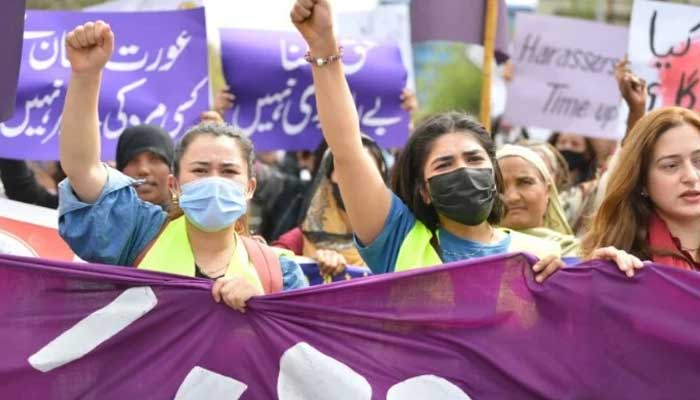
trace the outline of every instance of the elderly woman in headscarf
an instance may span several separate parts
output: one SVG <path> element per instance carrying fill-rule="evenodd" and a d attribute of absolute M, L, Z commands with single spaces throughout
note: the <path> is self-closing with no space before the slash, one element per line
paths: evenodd
<path fill-rule="evenodd" d="M 531 149 L 543 159 L 548 170 L 554 182 L 559 193 L 561 193 L 566 190 L 571 186 L 571 178 L 568 169 L 568 165 L 566 160 L 556 148 L 549 143 L 531 140 L 522 140 L 514 144 Z"/>
<path fill-rule="evenodd" d="M 574 237 L 559 200 L 559 196 L 556 185 L 542 157 L 532 150 L 522 146 L 506 145 L 497 152 L 497 158 L 505 184 L 504 201 L 506 205 L 506 213 L 501 223 L 504 227 L 552 241 L 560 245 L 563 256 L 575 257 L 579 255 L 579 241 Z"/>
<path fill-rule="evenodd" d="M 280 236 L 272 245 L 293 251 L 297 255 L 313 258 L 318 264 L 322 275 L 327 276 L 344 273 L 346 265 L 367 267 L 356 248 L 353 239 L 353 231 L 341 197 L 331 151 L 327 150 L 324 154 L 311 187 L 304 202 L 301 222 L 297 227 Z M 388 168 L 381 149 L 369 136 L 362 136 L 362 142 L 366 152 L 375 163 L 386 183 L 388 177 Z"/>

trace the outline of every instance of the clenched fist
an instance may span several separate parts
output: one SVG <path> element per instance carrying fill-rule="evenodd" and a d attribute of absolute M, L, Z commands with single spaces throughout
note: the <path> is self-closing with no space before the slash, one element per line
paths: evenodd
<path fill-rule="evenodd" d="M 296 0 L 294 5 L 290 14 L 291 19 L 297 29 L 304 38 L 311 50 L 313 56 L 320 57 L 326 57 L 336 53 L 337 49 L 333 32 L 333 24 L 331 8 L 328 0 Z"/>
<path fill-rule="evenodd" d="M 109 25 L 102 21 L 95 22 L 88 22 L 83 25 L 78 26 L 66 36 L 66 43 L 67 57 L 74 73 L 99 73 L 111 57 L 114 47 L 114 35 Z"/>

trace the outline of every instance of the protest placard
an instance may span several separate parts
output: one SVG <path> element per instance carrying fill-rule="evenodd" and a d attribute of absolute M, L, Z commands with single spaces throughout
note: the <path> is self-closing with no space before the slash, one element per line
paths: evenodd
<path fill-rule="evenodd" d="M 349 12 L 342 13 L 338 16 L 339 34 L 344 37 L 362 37 L 390 43 L 396 43 L 400 48 L 402 60 L 407 72 L 407 86 L 415 91 L 415 80 L 413 55 L 411 38 L 410 11 L 408 4 L 381 4 L 372 10 Z"/>
<path fill-rule="evenodd" d="M 648 108 L 652 109 L 664 106 L 679 106 L 700 111 L 700 7 L 654 1 L 635 1 L 630 25 L 629 56 L 632 71 L 647 82 L 648 98 Z"/>
<path fill-rule="evenodd" d="M 514 77 L 509 86 L 505 115 L 506 120 L 513 124 L 538 127 L 602 138 L 618 138 L 617 124 L 620 96 L 614 74 L 617 62 L 624 57 L 627 40 L 627 28 L 568 18 L 528 14 L 523 13 L 516 16 L 515 48 L 512 57 L 514 65 Z"/>
<path fill-rule="evenodd" d="M 3 10 L 0 14 L 0 52 L 3 56 L 0 59 L 0 121 L 3 121 L 11 117 L 14 112 L 16 91 L 22 50 L 22 37 L 24 22 L 25 0 L 8 0 L 3 3 Z"/>
<path fill-rule="evenodd" d="M 300 35 L 288 32 L 233 29 L 222 29 L 220 33 L 223 70 L 228 84 L 236 98 L 234 108 L 225 115 L 225 120 L 236 126 L 253 140 L 256 150 L 265 151 L 282 149 L 289 150 L 314 149 L 322 139 L 316 107 L 314 87 L 312 81 L 311 66 L 304 58 L 307 47 Z M 357 106 L 361 131 L 372 137 L 383 147 L 400 147 L 408 137 L 408 114 L 400 108 L 400 94 L 406 83 L 406 71 L 402 64 L 400 52 L 396 44 L 385 44 L 369 39 L 343 39 L 340 44 L 344 47 L 343 65 Z"/>
<path fill-rule="evenodd" d="M 113 160 L 118 138 L 126 127 L 141 124 L 160 125 L 175 138 L 183 134 L 188 127 L 198 122 L 200 113 L 209 107 L 206 33 L 203 8 L 190 10 L 157 12 L 100 12 L 28 11 L 26 19 L 20 76 L 14 116 L 0 125 L 0 157 L 41 160 L 58 159 L 58 139 L 63 103 L 70 76 L 70 67 L 64 47 L 65 37 L 75 27 L 88 21 L 103 20 L 110 24 L 116 38 L 115 50 L 103 73 L 99 110 L 103 160 Z"/>

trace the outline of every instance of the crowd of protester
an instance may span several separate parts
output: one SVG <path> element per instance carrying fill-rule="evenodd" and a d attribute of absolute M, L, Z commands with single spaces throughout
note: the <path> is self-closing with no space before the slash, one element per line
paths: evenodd
<path fill-rule="evenodd" d="M 113 54 L 114 34 L 104 21 L 86 23 L 67 34 L 66 49 L 72 72 L 62 118 L 59 163 L 40 164 L 0 159 L 0 175 L 7 198 L 58 209 L 60 235 L 83 260 L 212 279 L 214 299 L 243 312 L 250 296 L 308 286 L 298 263 L 312 258 L 324 276 L 341 275 L 349 264 L 382 274 L 510 252 L 530 252 L 540 259 L 532 268 L 537 283 L 569 264 L 592 259 L 611 260 L 630 278 L 646 260 L 695 271 L 700 263 L 700 143 L 700 117 L 692 110 L 668 107 L 645 113 L 646 87 L 622 61 L 615 72 L 623 99 L 630 108 L 627 134 L 621 143 L 592 139 L 570 132 L 555 132 L 545 143 L 529 140 L 497 146 L 489 130 L 465 113 L 453 111 L 432 115 L 415 124 L 403 149 L 383 149 L 360 131 L 358 114 L 342 68 L 328 0 L 296 1 L 290 19 L 307 42 L 312 58 L 326 61 L 312 66 L 319 120 L 325 140 L 314 151 L 254 153 L 252 142 L 235 128 L 224 123 L 222 116 L 236 101 L 228 87 L 216 95 L 212 110 L 202 110 L 202 123 L 190 128 L 176 144 L 162 128 L 145 125 L 129 127 L 119 138 L 115 163 L 101 163 L 97 110 L 102 69 Z M 418 107 L 413 92 L 400 93 L 406 111 L 413 112 Z"/>

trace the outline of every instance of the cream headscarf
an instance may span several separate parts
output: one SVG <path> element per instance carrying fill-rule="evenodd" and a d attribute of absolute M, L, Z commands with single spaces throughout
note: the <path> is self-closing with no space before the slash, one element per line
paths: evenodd
<path fill-rule="evenodd" d="M 508 157 L 519 157 L 527 161 L 537 169 L 543 178 L 545 183 L 549 188 L 549 200 L 544 218 L 544 227 L 566 235 L 572 235 L 573 232 L 568 223 L 559 199 L 559 194 L 554 181 L 543 159 L 534 151 L 526 147 L 506 144 L 501 149 L 497 151 L 497 160 Z"/>

